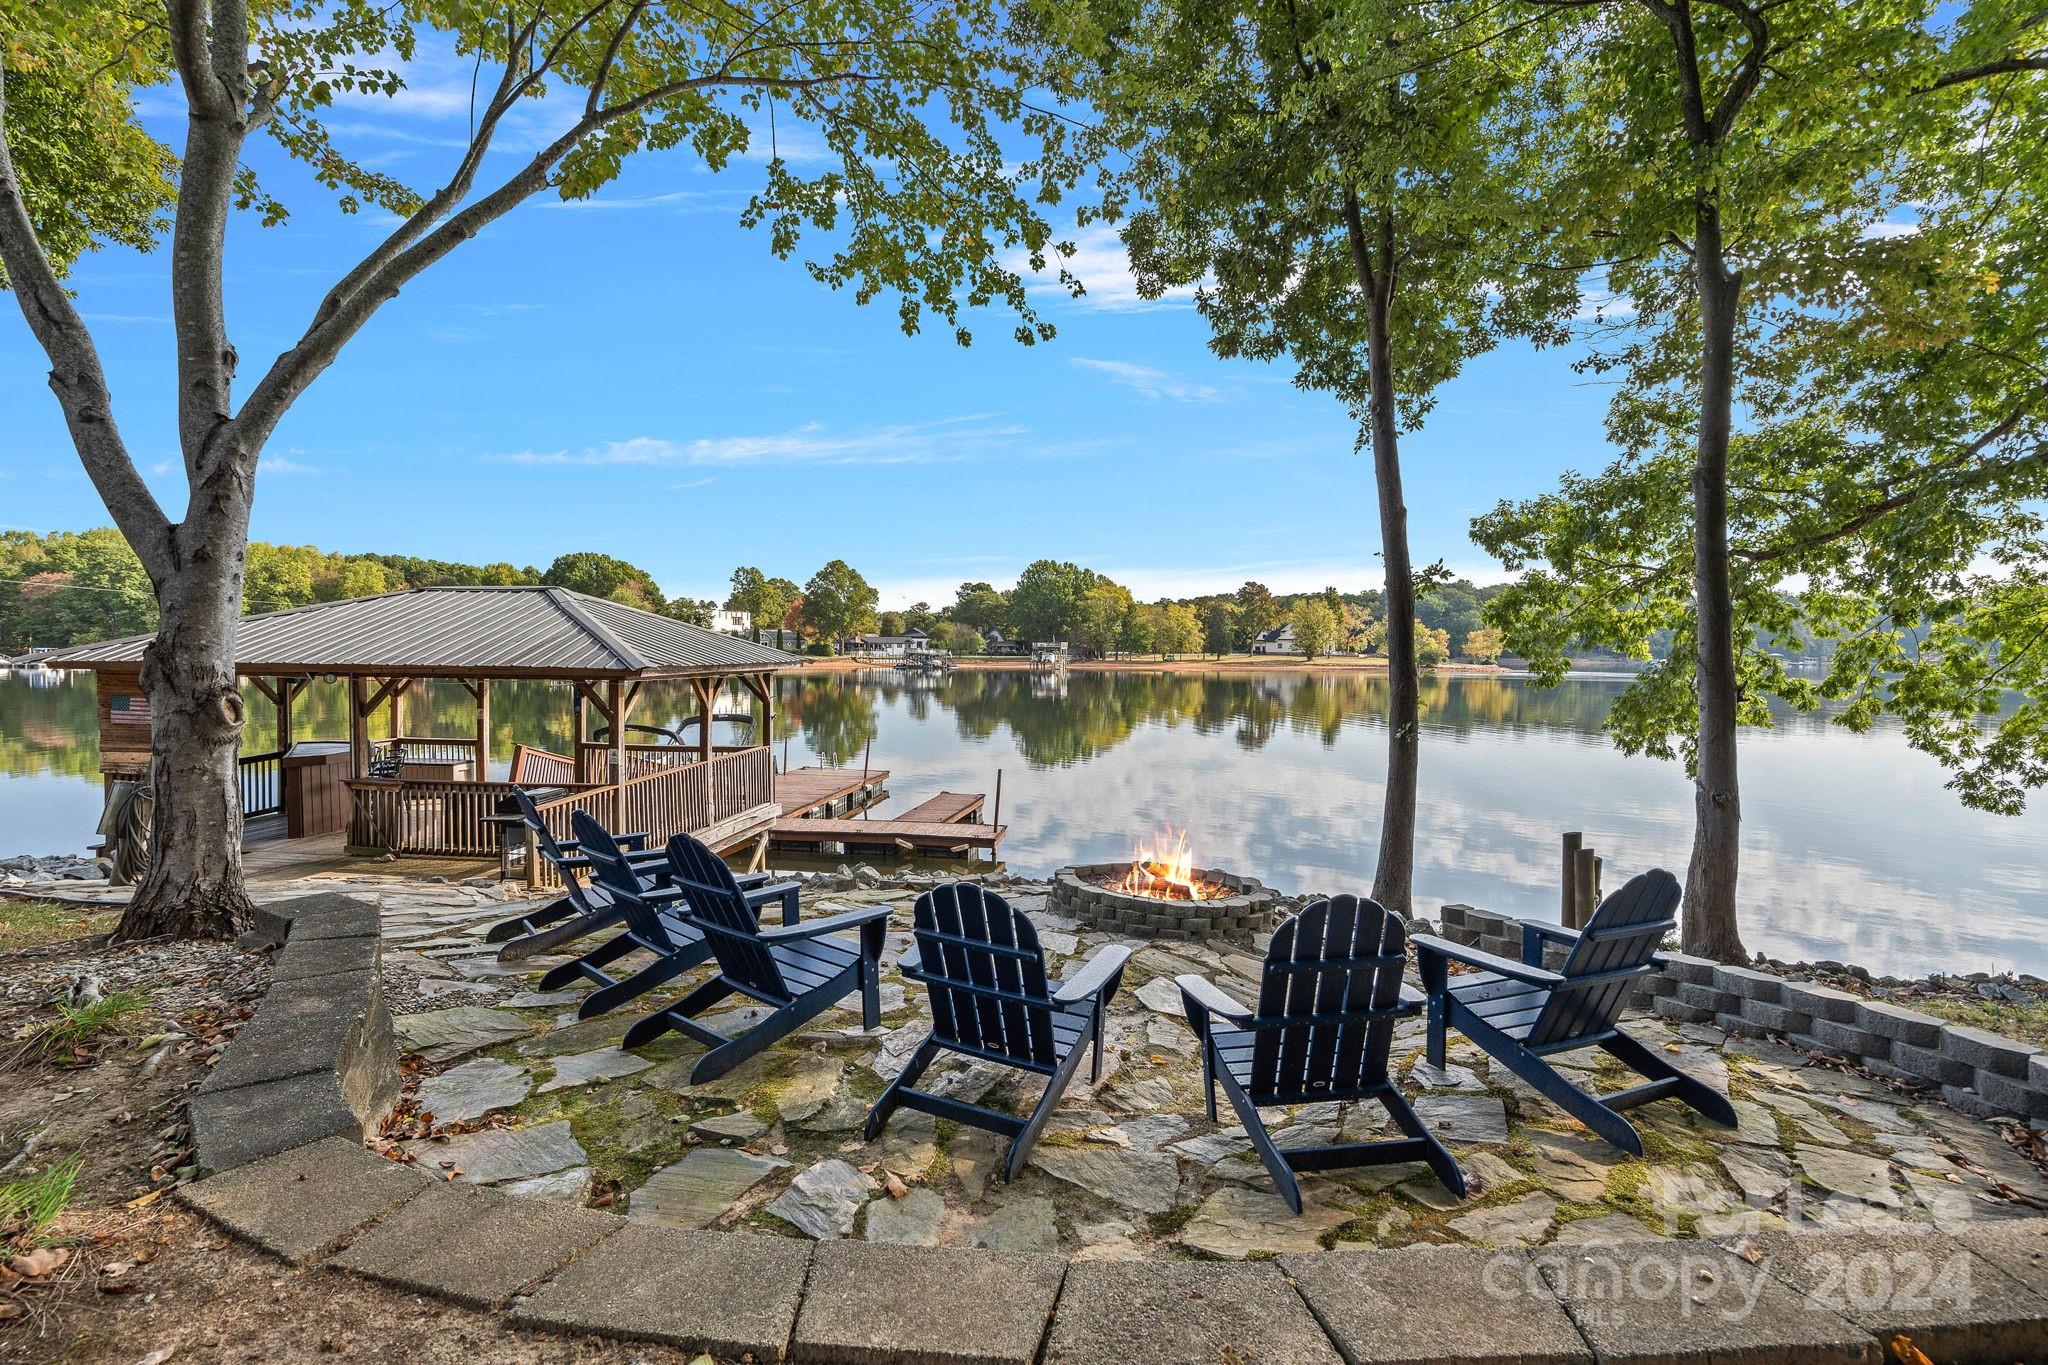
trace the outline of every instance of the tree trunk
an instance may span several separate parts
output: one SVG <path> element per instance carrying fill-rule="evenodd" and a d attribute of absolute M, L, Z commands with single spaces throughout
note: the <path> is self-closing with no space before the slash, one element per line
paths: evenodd
<path fill-rule="evenodd" d="M 234 491 L 235 475 L 223 473 L 200 488 L 195 504 L 213 492 L 212 506 L 177 529 L 178 565 L 159 589 L 160 621 L 157 635 L 145 652 L 141 683 L 151 705 L 154 801 L 148 870 L 117 929 L 117 937 L 226 938 L 247 928 L 249 912 L 241 865 L 242 819 L 236 761 L 245 717 L 234 666 L 234 635 L 240 607 L 248 500 Z"/>
<path fill-rule="evenodd" d="M 1388 758 L 1379 852 L 1371 894 L 1384 908 L 1411 918 L 1419 762 L 1419 686 L 1415 642 L 1416 623 L 1415 596 L 1397 440 L 1398 435 L 1394 380 L 1389 352 L 1389 299 L 1368 294 L 1370 430 L 1385 572 L 1386 649 L 1389 668 Z"/>
<path fill-rule="evenodd" d="M 1732 424 L 1734 351 L 1742 279 L 1727 267 L 1717 204 L 1707 200 L 1698 208 L 1694 271 L 1702 318 L 1701 406 L 1692 487 L 1694 520 L 1695 668 L 1698 713 L 1695 835 L 1686 887 L 1682 939 L 1685 952 L 1728 962 L 1747 960 L 1736 922 L 1740 815 L 1736 736 L 1738 705 L 1727 507 L 1728 458 Z"/>

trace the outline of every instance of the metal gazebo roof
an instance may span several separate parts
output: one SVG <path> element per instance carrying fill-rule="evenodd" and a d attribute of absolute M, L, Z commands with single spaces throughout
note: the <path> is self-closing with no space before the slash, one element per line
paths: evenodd
<path fill-rule="evenodd" d="M 429 587 L 310 605 L 243 617 L 236 634 L 236 668 L 243 676 L 313 673 L 374 676 L 540 677 L 565 679 L 717 676 L 777 669 L 802 662 L 795 655 L 600 598 L 556 587 Z M 139 635 L 58 650 L 41 661 L 58 670 L 138 667 L 152 636 Z"/>

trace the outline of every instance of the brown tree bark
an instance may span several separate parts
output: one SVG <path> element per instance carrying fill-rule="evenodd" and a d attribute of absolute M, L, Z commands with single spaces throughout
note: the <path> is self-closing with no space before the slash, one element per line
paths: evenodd
<path fill-rule="evenodd" d="M 1701 406 L 1691 487 L 1694 506 L 1695 678 L 1697 701 L 1695 833 L 1686 886 L 1681 944 L 1687 953 L 1733 963 L 1748 959 L 1738 929 L 1736 893 L 1739 865 L 1740 807 L 1737 744 L 1738 691 L 1728 533 L 1728 459 L 1732 428 L 1735 341 L 1742 278 L 1729 269 L 1723 245 L 1718 204 L 1704 199 L 1697 212 L 1694 273 L 1702 320 Z"/>
<path fill-rule="evenodd" d="M 1372 899 L 1405 918 L 1413 915 L 1414 846 L 1419 780 L 1419 677 L 1417 665 L 1415 593 L 1398 445 L 1398 419 L 1390 337 L 1396 264 L 1392 211 L 1380 209 L 1370 240 L 1356 195 L 1347 194 L 1344 208 L 1353 258 L 1367 315 L 1368 434 L 1373 457 L 1385 576 L 1384 601 L 1389 679 L 1387 776 L 1384 790 L 1379 850 L 1372 888 Z"/>

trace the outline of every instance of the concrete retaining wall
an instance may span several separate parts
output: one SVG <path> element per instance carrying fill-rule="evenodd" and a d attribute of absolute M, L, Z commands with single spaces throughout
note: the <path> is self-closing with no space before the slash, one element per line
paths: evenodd
<path fill-rule="evenodd" d="M 188 1106 L 198 1165 L 206 1172 L 223 1171 L 333 1135 L 361 1139 L 373 1133 L 399 1094 L 393 1024 L 381 996 L 379 914 L 376 906 L 340 895 L 316 895 L 260 907 L 254 929 L 282 946 L 275 959 L 272 984 L 250 1019 L 239 1030 Z"/>
<path fill-rule="evenodd" d="M 1938 1087 L 1951 1107 L 1977 1116 L 2048 1120 L 2048 1053 L 2028 1044 L 1822 985 L 1674 953 L 1663 953 L 1667 966 L 1644 977 L 1631 1004 L 1672 1020 L 1716 1026 L 1734 1034 L 1779 1034 L 1795 1045 L 1843 1057 L 1877 1073 L 1917 1085 Z M 1445 905 L 1441 912 L 1445 937 L 1514 960 L 1522 956 L 1522 919 L 1463 905 Z M 1564 959 L 1564 946 L 1551 944 L 1546 951 L 1546 965 L 1554 967 Z"/>

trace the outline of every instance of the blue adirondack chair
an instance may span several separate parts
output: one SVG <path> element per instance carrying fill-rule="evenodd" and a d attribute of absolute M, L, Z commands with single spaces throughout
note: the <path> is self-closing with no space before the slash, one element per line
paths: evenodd
<path fill-rule="evenodd" d="M 720 970 L 674 1004 L 641 1018 L 626 1031 L 622 1046 L 632 1049 L 674 1029 L 702 1041 L 711 1048 L 692 1070 L 692 1084 L 713 1080 L 857 990 L 861 993 L 864 1027 L 878 1028 L 880 960 L 889 908 L 869 907 L 811 921 L 762 930 L 755 902 L 716 853 L 688 834 L 677 834 L 667 844 L 673 892 L 685 908 L 678 918 L 703 937 Z M 770 1015 L 752 1028 L 730 1037 L 695 1021 L 694 1015 L 736 993 L 772 1007 Z M 598 873 L 626 905 L 628 920 L 659 919 L 622 865 L 598 866 Z M 841 936 L 844 930 L 858 931 L 855 940 Z"/>
<path fill-rule="evenodd" d="M 666 851 L 659 872 L 621 848 L 594 818 L 581 809 L 571 813 L 579 854 L 593 875 L 593 889 L 605 895 L 605 911 L 625 920 L 625 929 L 600 945 L 542 975 L 540 990 L 558 990 L 583 978 L 598 986 L 579 1003 L 578 1018 L 594 1018 L 671 980 L 708 959 L 712 953 L 701 932 L 674 908 L 687 893 L 668 883 Z M 636 952 L 646 954 L 649 960 L 628 974 L 614 974 L 611 964 Z"/>
<path fill-rule="evenodd" d="M 516 788 L 510 796 L 516 805 L 515 822 L 533 833 L 538 854 L 555 868 L 564 890 L 558 899 L 495 924 L 485 935 L 485 942 L 500 943 L 499 960 L 512 961 L 530 957 L 620 921 L 624 914 L 612 905 L 609 894 L 586 875 L 591 869 L 578 840 L 558 841 L 541 817 L 529 792 Z M 667 869 L 664 849 L 645 849 L 645 833 L 611 834 L 612 843 L 632 862 L 649 869 Z"/>
<path fill-rule="evenodd" d="M 1638 1156 L 1644 1152 L 1641 1137 L 1620 1111 L 1666 1097 L 1676 1097 L 1717 1123 L 1732 1126 L 1738 1121 L 1728 1099 L 1684 1073 L 1615 1025 L 1637 978 L 1661 965 L 1655 951 L 1672 928 L 1682 898 L 1679 883 L 1669 871 L 1654 869 L 1631 880 L 1604 900 L 1582 931 L 1535 923 L 1525 923 L 1521 962 L 1512 961 L 1433 936 L 1417 936 L 1418 967 L 1429 998 L 1428 1059 L 1442 1067 L 1447 1029 L 1456 1027 L 1486 1053 L 1614 1146 Z M 1589 1093 L 1565 1078 L 1545 1059 L 1594 1045 L 1601 1048 L 1646 1079 L 1642 1085 L 1603 1095 Z M 1541 966 L 1546 940 L 1571 945 L 1558 971 Z M 1447 970 L 1453 960 L 1480 970 L 1453 977 Z"/>
<path fill-rule="evenodd" d="M 927 987 L 935 1026 L 869 1111 L 865 1129 L 867 1141 L 879 1136 L 897 1107 L 906 1107 L 1011 1137 L 1003 1176 L 1014 1179 L 1084 1055 L 1093 1057 L 1093 1077 L 1100 1077 L 1105 1020 L 1131 950 L 1114 944 L 1099 947 L 1071 980 L 1063 985 L 1048 979 L 1044 955 L 1033 923 L 996 894 L 969 882 L 926 891 L 914 904 L 915 942 L 897 962 L 902 975 Z M 1044 1094 L 1027 1118 L 913 1088 L 929 1065 L 945 1050 L 1047 1076 Z"/>
<path fill-rule="evenodd" d="M 1178 976 L 1186 1017 L 1201 1040 L 1207 1115 L 1216 1119 L 1215 1089 L 1220 1085 L 1282 1196 L 1296 1214 L 1303 1207 L 1295 1173 L 1422 1160 L 1456 1197 L 1465 1195 L 1463 1174 L 1449 1151 L 1430 1133 L 1389 1077 L 1389 1057 L 1396 1020 L 1420 1014 L 1424 997 L 1402 984 L 1406 932 L 1402 921 L 1374 901 L 1349 895 L 1311 902 L 1277 929 L 1265 957 L 1257 1009 L 1247 1008 L 1201 976 Z M 1360 1143 L 1285 1149 L 1276 1146 L 1259 1114 L 1259 1108 L 1362 1099 L 1378 1100 L 1406 1136 Z"/>

